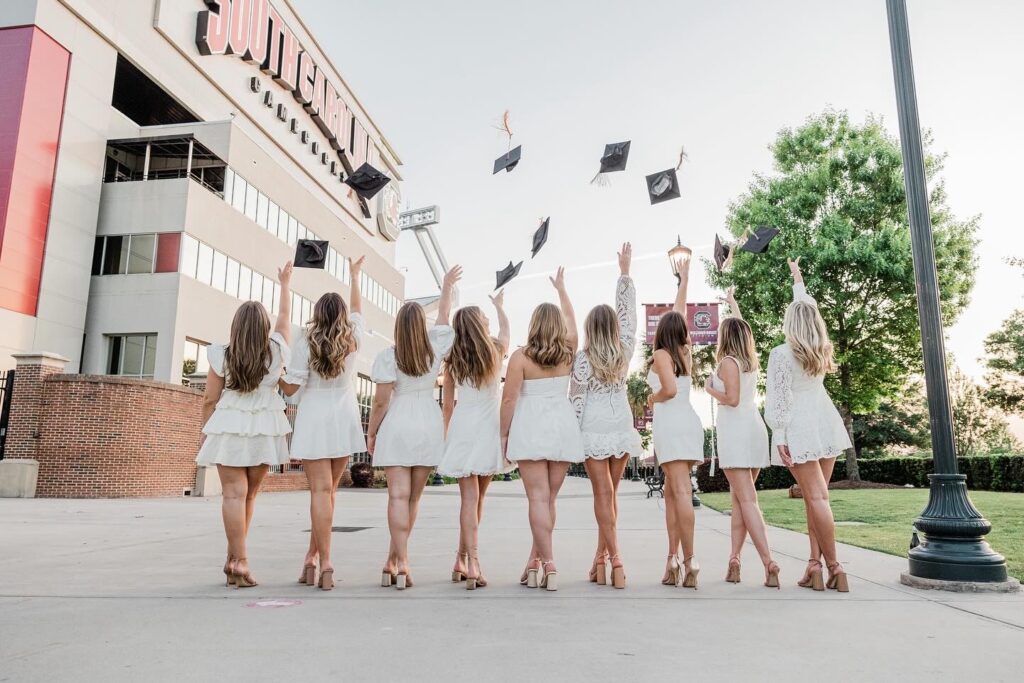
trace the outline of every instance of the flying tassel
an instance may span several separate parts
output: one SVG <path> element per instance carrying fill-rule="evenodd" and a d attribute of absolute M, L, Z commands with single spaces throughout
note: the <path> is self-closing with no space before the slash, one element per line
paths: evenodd
<path fill-rule="evenodd" d="M 508 146 L 510 150 L 513 134 L 511 129 L 510 114 L 510 110 L 505 110 L 502 117 L 501 125 L 497 128 L 504 131 L 508 138 Z"/>
<path fill-rule="evenodd" d="M 608 177 L 608 173 L 603 173 L 599 171 L 592 179 L 589 183 L 601 187 L 607 187 L 611 185 L 611 181 Z"/>
<path fill-rule="evenodd" d="M 676 168 L 677 171 L 681 169 L 684 161 L 689 159 L 688 155 L 685 150 L 685 147 L 682 147 L 680 153 L 678 162 Z"/>

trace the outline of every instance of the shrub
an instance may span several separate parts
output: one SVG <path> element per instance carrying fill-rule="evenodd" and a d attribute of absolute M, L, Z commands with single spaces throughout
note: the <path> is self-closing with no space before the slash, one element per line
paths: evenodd
<path fill-rule="evenodd" d="M 372 487 L 374 479 L 374 469 L 370 463 L 355 463 L 350 468 L 352 483 L 352 487 L 357 488 L 368 488 Z"/>

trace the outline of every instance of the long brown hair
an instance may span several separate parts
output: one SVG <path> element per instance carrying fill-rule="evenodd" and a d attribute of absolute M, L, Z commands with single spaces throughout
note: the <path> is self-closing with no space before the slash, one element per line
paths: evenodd
<path fill-rule="evenodd" d="M 670 311 L 662 316 L 657 325 L 654 342 L 654 351 L 665 350 L 672 360 L 674 375 L 678 377 L 690 375 L 692 359 L 690 351 L 690 341 L 687 324 L 683 315 L 675 311 Z M 653 356 L 649 365 L 653 364 Z"/>
<path fill-rule="evenodd" d="M 435 355 L 429 339 L 424 310 L 417 302 L 407 302 L 400 308 L 396 317 L 395 330 L 395 356 L 398 369 L 408 376 L 417 377 L 427 374 L 434 363 Z"/>
<path fill-rule="evenodd" d="M 591 310 L 584 323 L 585 341 L 583 348 L 595 377 L 606 385 L 616 385 L 622 382 L 625 377 L 629 362 L 620 337 L 620 327 L 615 310 L 603 303 Z"/>
<path fill-rule="evenodd" d="M 543 303 L 536 308 L 531 317 L 527 344 L 523 350 L 524 355 L 542 368 L 552 368 L 571 363 L 573 355 L 572 347 L 569 342 L 567 325 L 564 316 L 558 307 L 550 303 Z"/>
<path fill-rule="evenodd" d="M 312 318 L 307 325 L 306 333 L 310 351 L 309 364 L 323 379 L 331 379 L 339 376 L 345 371 L 345 358 L 356 349 L 354 329 L 349 318 L 347 306 L 342 296 L 334 291 L 321 296 L 314 306 Z"/>
<path fill-rule="evenodd" d="M 243 393 L 254 391 L 260 385 L 270 366 L 272 357 L 269 337 L 271 329 L 270 318 L 264 306 L 260 302 L 250 301 L 244 303 L 237 309 L 231 324 L 229 342 L 225 349 L 225 388 Z"/>
<path fill-rule="evenodd" d="M 733 357 L 737 362 L 742 373 L 754 372 L 760 368 L 751 327 L 744 319 L 734 317 L 730 317 L 723 320 L 719 329 L 719 338 L 716 353 L 716 362 L 721 363 L 726 357 Z"/>
<path fill-rule="evenodd" d="M 502 358 L 504 351 L 490 335 L 482 311 L 476 305 L 460 308 L 454 315 L 452 323 L 455 334 L 455 340 L 446 361 L 447 370 L 452 376 L 456 384 L 469 384 L 479 389 L 495 379 L 500 371 Z"/>

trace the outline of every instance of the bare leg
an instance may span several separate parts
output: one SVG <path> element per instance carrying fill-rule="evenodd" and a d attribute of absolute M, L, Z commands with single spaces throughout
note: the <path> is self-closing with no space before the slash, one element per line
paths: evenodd
<path fill-rule="evenodd" d="M 246 558 L 246 525 L 245 521 L 248 484 L 245 468 L 217 465 L 222 488 L 222 517 L 226 536 L 229 568 L 234 562 L 238 571 L 245 572 L 249 569 L 237 567 L 237 559 Z"/>
<path fill-rule="evenodd" d="M 245 533 L 247 534 L 250 527 L 254 512 L 255 499 L 260 489 L 263 480 L 269 470 L 269 466 L 265 464 L 261 465 L 245 468 L 248 482 L 248 489 L 245 504 Z"/>
<path fill-rule="evenodd" d="M 800 487 L 808 514 L 809 525 L 813 526 L 818 544 L 827 564 L 831 565 L 836 562 L 836 549 L 834 519 L 830 505 L 828 489 L 823 469 L 816 461 L 791 465 L 790 470 Z"/>
<path fill-rule="evenodd" d="M 588 458 L 584 464 L 592 486 L 594 511 L 598 526 L 600 539 L 599 548 L 603 546 L 610 556 L 617 558 L 618 554 L 614 514 L 614 490 L 608 459 L 603 460 Z"/>
<path fill-rule="evenodd" d="M 683 559 L 693 557 L 695 517 L 692 500 L 692 487 L 690 479 L 690 470 L 693 464 L 691 461 L 672 461 L 662 464 L 667 482 L 671 481 L 671 487 L 673 492 L 672 501 L 675 511 L 676 530 L 683 553 Z M 666 508 L 670 503 L 666 497 Z"/>
<path fill-rule="evenodd" d="M 553 498 L 551 491 L 547 460 L 523 460 L 518 463 L 528 500 L 529 518 L 534 548 L 541 559 L 547 560 L 552 558 L 552 544 L 553 522 L 552 516 Z"/>
<path fill-rule="evenodd" d="M 412 480 L 412 468 L 397 466 L 390 466 L 385 469 L 388 492 L 388 504 L 387 513 L 391 544 L 389 555 L 384 570 L 397 573 L 400 562 L 405 558 L 411 526 L 409 515 Z"/>
<path fill-rule="evenodd" d="M 747 532 L 740 506 L 735 493 L 730 486 L 730 493 L 731 507 L 730 512 L 731 550 L 730 558 L 734 558 L 739 559 L 746 539 Z"/>
<path fill-rule="evenodd" d="M 742 468 L 740 469 L 725 469 L 724 471 L 729 482 L 731 494 L 734 500 L 733 515 L 739 515 L 758 553 L 763 564 L 767 567 L 773 560 L 768 546 L 766 526 L 759 506 L 751 468 Z"/>
<path fill-rule="evenodd" d="M 809 520 L 808 531 L 810 546 L 810 553 L 809 558 L 820 559 L 822 555 L 821 549 L 818 543 L 816 535 L 812 529 Z M 836 458 L 828 458 L 817 461 L 820 465 L 824 479 L 826 483 L 830 482 L 835 463 Z M 810 513 L 807 517 L 810 519 Z"/>
<path fill-rule="evenodd" d="M 416 466 L 411 469 L 411 484 L 409 502 L 409 510 L 408 514 L 409 526 L 404 548 L 401 556 L 402 560 L 400 567 L 408 573 L 408 565 L 409 561 L 408 548 L 408 539 L 411 534 L 418 515 L 419 506 L 426 483 L 433 469 L 432 467 Z"/>
<path fill-rule="evenodd" d="M 331 559 L 331 546 L 333 519 L 333 507 L 331 503 L 331 487 L 333 482 L 332 459 L 304 460 L 303 465 L 310 487 L 310 505 L 311 533 L 314 540 L 313 544 L 319 555 L 321 571 L 334 568 Z"/>
<path fill-rule="evenodd" d="M 469 476 L 458 479 L 461 501 L 459 547 L 453 573 L 458 572 L 464 575 L 478 576 L 471 572 L 470 568 L 464 558 L 471 550 L 476 548 L 478 535 L 480 495 L 478 480 L 477 476 Z"/>
<path fill-rule="evenodd" d="M 485 496 L 488 488 L 493 480 L 492 476 L 486 475 L 476 477 L 479 491 L 478 502 L 477 515 L 478 525 L 482 520 Z"/>

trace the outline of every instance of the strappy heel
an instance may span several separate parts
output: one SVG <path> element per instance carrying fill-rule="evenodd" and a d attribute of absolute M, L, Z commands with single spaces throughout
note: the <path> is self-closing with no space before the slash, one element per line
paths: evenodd
<path fill-rule="evenodd" d="M 610 557 L 611 568 L 612 586 L 617 589 L 625 589 L 625 578 L 624 567 L 622 566 L 621 559 L 618 555 Z M 618 565 L 616 565 L 616 561 L 618 561 Z"/>
<path fill-rule="evenodd" d="M 821 562 L 815 562 L 816 566 L 809 569 L 809 577 L 810 579 L 809 586 L 812 590 L 820 592 L 825 590 L 825 585 L 822 574 Z"/>
<path fill-rule="evenodd" d="M 225 587 L 230 587 L 235 585 L 234 574 L 232 568 L 233 561 L 229 556 L 223 568 L 223 572 L 225 576 Z"/>
<path fill-rule="evenodd" d="M 691 557 L 683 559 L 682 564 L 685 572 L 681 584 L 676 584 L 679 586 L 692 589 L 697 590 L 698 586 L 698 577 L 700 570 L 700 565 Z"/>
<path fill-rule="evenodd" d="M 780 589 L 779 575 L 780 571 L 779 565 L 775 561 L 770 561 L 766 568 L 766 576 L 764 584 L 764 587 Z"/>
<path fill-rule="evenodd" d="M 381 574 L 381 587 L 390 587 L 396 584 L 397 578 L 397 574 L 390 570 L 389 566 L 385 566 Z"/>
<path fill-rule="evenodd" d="M 543 572 L 541 559 L 538 557 L 529 561 L 526 570 L 526 578 L 525 582 L 521 580 L 521 584 L 531 588 L 536 588 L 539 586 L 542 579 L 541 575 Z M 540 563 L 540 566 L 531 566 L 535 563 Z"/>
<path fill-rule="evenodd" d="M 245 588 L 257 586 L 258 584 L 252 576 L 251 574 L 251 570 L 243 574 L 240 574 L 232 568 L 232 572 L 234 577 L 234 584 L 236 588 Z M 232 567 L 236 566 L 238 562 L 247 561 L 247 558 L 239 558 L 233 561 Z"/>
<path fill-rule="evenodd" d="M 334 582 L 333 578 L 334 568 L 329 569 L 322 569 L 320 573 L 319 580 L 317 584 L 320 589 L 326 591 L 332 590 L 334 586 Z"/>
<path fill-rule="evenodd" d="M 667 556 L 669 561 L 666 570 L 666 574 L 662 581 L 662 585 L 672 586 L 676 586 L 681 583 L 680 574 L 680 569 L 677 555 L 671 554 Z"/>
<path fill-rule="evenodd" d="M 821 564 L 819 559 L 812 558 L 808 560 L 808 565 L 802 578 L 797 583 L 798 586 L 806 588 L 812 587 L 812 581 L 811 574 L 816 564 L 820 570 Z"/>
<path fill-rule="evenodd" d="M 729 558 L 727 573 L 725 579 L 726 582 L 736 584 L 741 583 L 741 572 L 740 574 L 741 564 L 739 556 L 733 556 Z"/>
<path fill-rule="evenodd" d="M 607 553 L 602 553 L 595 556 L 593 565 L 588 575 L 589 581 L 601 585 L 607 585 L 607 579 L 606 566 L 609 560 Z"/>
<path fill-rule="evenodd" d="M 548 591 L 557 591 L 557 569 L 553 571 L 548 571 L 546 568 L 547 565 L 554 565 L 553 560 L 542 561 L 543 574 L 537 587 L 539 587 Z"/>
<path fill-rule="evenodd" d="M 451 578 L 452 583 L 458 583 L 467 579 L 467 574 L 461 571 L 453 569 L 452 573 Z M 467 558 L 467 564 L 468 562 L 468 553 L 463 553 L 457 550 L 457 562 L 463 558 Z M 468 572 L 468 565 L 467 570 Z"/>
<path fill-rule="evenodd" d="M 309 585 L 312 586 L 316 585 L 316 572 L 317 568 L 315 563 L 311 563 L 304 565 L 298 581 L 299 584 Z"/>
<path fill-rule="evenodd" d="M 476 576 L 469 574 L 466 575 L 466 590 L 473 590 L 485 587 L 487 583 L 479 569 L 479 563 L 478 556 L 474 553 L 466 553 L 467 563 L 467 572 L 472 572 L 475 563 L 477 570 Z"/>
<path fill-rule="evenodd" d="M 828 565 L 829 576 L 826 585 L 827 588 L 843 593 L 849 592 L 848 576 L 842 566 L 838 561 Z M 819 570 L 819 578 L 820 576 L 820 568 Z"/>

